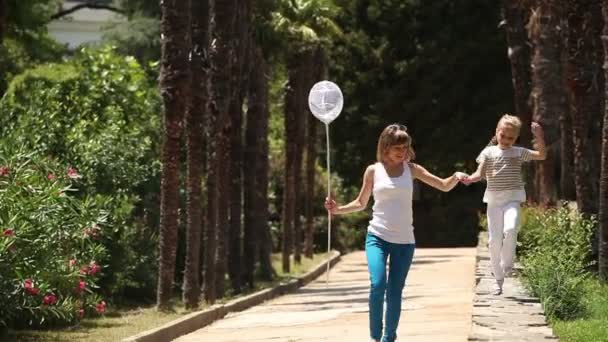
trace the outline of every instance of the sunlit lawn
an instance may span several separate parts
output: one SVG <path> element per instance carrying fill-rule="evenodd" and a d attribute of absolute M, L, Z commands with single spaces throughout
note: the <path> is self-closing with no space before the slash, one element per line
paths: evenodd
<path fill-rule="evenodd" d="M 556 321 L 552 323 L 554 332 L 562 342 L 603 342 L 608 341 L 608 285 L 601 286 L 596 280 L 590 280 L 586 283 L 585 290 L 584 301 L 587 312 L 586 318 L 570 321 Z"/>
<path fill-rule="evenodd" d="M 110 310 L 104 317 L 92 319 L 84 319 L 78 326 L 56 330 L 35 331 L 37 330 L 14 331 L 9 334 L 9 341 L 39 341 L 43 342 L 50 341 L 87 341 L 114 342 L 139 333 L 146 330 L 158 327 L 188 313 L 182 305 L 178 305 L 173 313 L 164 313 L 158 312 L 152 307 Z M 282 272 L 281 254 L 276 254 L 272 256 L 273 265 L 279 278 L 272 282 L 261 282 L 257 283 L 255 291 L 276 285 L 291 278 L 302 275 L 312 268 L 325 260 L 327 254 L 315 254 L 313 259 L 302 258 L 302 265 L 291 264 L 291 271 L 288 275 Z M 222 299 L 221 302 L 225 302 L 237 297 L 231 296 Z M 250 291 L 239 296 L 242 296 L 254 291 Z"/>

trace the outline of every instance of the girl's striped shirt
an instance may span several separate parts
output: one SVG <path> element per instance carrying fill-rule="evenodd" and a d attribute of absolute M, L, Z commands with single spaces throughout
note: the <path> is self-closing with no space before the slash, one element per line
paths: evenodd
<path fill-rule="evenodd" d="M 524 202 L 526 197 L 521 171 L 523 162 L 527 162 L 531 160 L 531 150 L 517 146 L 513 146 L 504 150 L 498 146 L 494 145 L 485 148 L 476 159 L 477 163 L 485 162 L 485 166 L 482 174 L 487 181 L 487 185 L 483 201 L 487 203 L 505 203 L 513 201 Z"/>

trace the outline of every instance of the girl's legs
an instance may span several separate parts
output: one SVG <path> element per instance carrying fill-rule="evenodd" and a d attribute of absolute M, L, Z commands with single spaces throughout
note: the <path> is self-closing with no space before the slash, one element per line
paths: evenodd
<path fill-rule="evenodd" d="M 369 321 L 371 338 L 379 341 L 382 336 L 383 314 L 383 308 L 386 285 L 386 264 L 389 251 L 387 242 L 371 234 L 367 234 L 366 243 L 366 253 L 371 285 L 369 299 Z"/>
<path fill-rule="evenodd" d="M 501 253 L 503 273 L 504 275 L 509 274 L 513 267 L 516 250 L 516 244 L 519 221 L 520 213 L 520 202 L 509 202 L 503 208 L 503 219 L 504 225 L 503 232 L 504 236 L 502 249 Z"/>
<path fill-rule="evenodd" d="M 494 292 L 496 294 L 502 294 L 502 285 L 504 282 L 504 276 L 503 269 L 501 265 L 501 255 L 503 248 L 503 235 L 504 221 L 503 207 L 490 204 L 487 205 L 487 215 L 489 235 L 489 245 L 490 259 L 492 271 L 496 280 L 496 288 Z"/>
<path fill-rule="evenodd" d="M 406 278 L 412 262 L 415 248 L 415 244 L 394 244 L 390 243 L 390 255 L 389 270 L 386 300 L 387 301 L 386 320 L 385 335 L 381 342 L 393 342 L 396 338 L 396 334 L 401 312 L 402 292 L 404 287 Z"/>

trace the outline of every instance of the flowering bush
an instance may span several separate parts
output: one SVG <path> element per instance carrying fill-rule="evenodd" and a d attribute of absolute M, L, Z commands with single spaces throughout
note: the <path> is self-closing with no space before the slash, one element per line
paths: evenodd
<path fill-rule="evenodd" d="M 10 143 L 45 156 L 53 156 L 64 168 L 60 176 L 78 185 L 78 192 L 72 192 L 76 198 L 89 196 L 109 211 L 105 227 L 112 225 L 112 230 L 106 229 L 102 236 L 95 227 L 89 227 L 88 236 L 101 240 L 110 255 L 98 284 L 105 295 L 113 295 L 116 301 L 122 296 L 131 299 L 154 298 L 156 283 L 156 234 L 159 217 L 160 164 L 158 150 L 160 140 L 160 99 L 156 80 L 150 77 L 142 66 L 132 58 L 119 55 L 111 47 L 92 50 L 83 49 L 68 60 L 55 64 L 40 65 L 15 77 L 0 102 L 0 136 Z M 59 175 L 47 174 L 47 180 L 52 181 Z"/>
<path fill-rule="evenodd" d="M 106 304 L 95 292 L 107 253 L 100 240 L 107 228 L 107 212 L 99 199 L 82 196 L 74 196 L 80 176 L 76 168 L 63 166 L 56 161 L 17 151 L 9 151 L 9 144 L 0 141 L 0 294 L 0 327 L 39 326 L 66 324 L 82 318 L 86 315 L 105 312 Z"/>

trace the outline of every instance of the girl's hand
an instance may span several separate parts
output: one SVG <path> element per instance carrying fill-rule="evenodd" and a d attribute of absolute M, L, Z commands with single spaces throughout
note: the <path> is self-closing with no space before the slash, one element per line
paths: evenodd
<path fill-rule="evenodd" d="M 462 182 L 469 177 L 468 174 L 461 172 L 456 172 L 455 171 L 454 176 L 459 182 Z"/>
<path fill-rule="evenodd" d="M 532 122 L 531 127 L 532 134 L 533 134 L 535 138 L 544 138 L 544 132 L 542 126 L 536 122 Z"/>
<path fill-rule="evenodd" d="M 330 198 L 326 198 L 325 204 L 324 205 L 327 210 L 332 214 L 336 214 L 337 208 L 337 204 L 334 200 Z"/>

